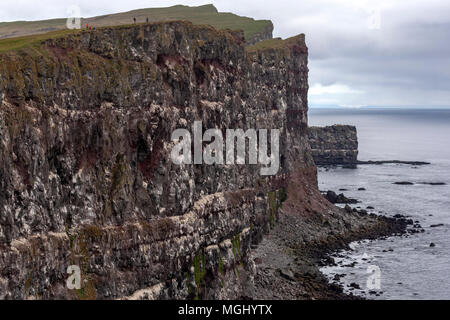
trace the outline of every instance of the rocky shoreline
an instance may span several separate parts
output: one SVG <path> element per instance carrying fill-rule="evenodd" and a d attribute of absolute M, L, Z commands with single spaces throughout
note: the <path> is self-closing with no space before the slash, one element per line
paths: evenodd
<path fill-rule="evenodd" d="M 428 162 L 416 161 L 412 161 L 392 160 L 384 160 L 376 161 L 372 160 L 366 161 L 359 161 L 359 160 L 355 163 L 358 165 L 373 165 L 392 164 L 403 164 L 417 166 L 428 165 L 432 164 Z"/>
<path fill-rule="evenodd" d="M 256 271 L 254 292 L 250 295 L 255 299 L 279 299 L 288 300 L 303 299 L 307 300 L 326 299 L 338 300 L 357 299 L 362 299 L 361 297 L 345 293 L 343 287 L 335 283 L 330 283 L 324 274 L 320 273 L 320 267 L 335 262 L 328 257 L 330 253 L 343 249 L 348 249 L 351 242 L 368 239 L 372 240 L 393 235 L 401 235 L 407 233 L 407 227 L 413 222 L 402 216 L 392 218 L 368 213 L 364 210 L 348 210 L 335 207 L 337 210 L 332 210 L 320 217 L 311 217 L 307 219 L 302 215 L 281 214 L 280 219 L 270 232 L 270 236 L 263 240 L 258 247 L 252 250 L 251 257 L 255 263 Z"/>

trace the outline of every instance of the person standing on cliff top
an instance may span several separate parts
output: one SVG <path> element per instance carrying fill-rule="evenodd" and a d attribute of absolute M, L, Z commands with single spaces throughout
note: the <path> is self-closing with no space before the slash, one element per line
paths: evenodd
<path fill-rule="evenodd" d="M 136 24 L 136 17 L 133 18 L 134 24 Z"/>

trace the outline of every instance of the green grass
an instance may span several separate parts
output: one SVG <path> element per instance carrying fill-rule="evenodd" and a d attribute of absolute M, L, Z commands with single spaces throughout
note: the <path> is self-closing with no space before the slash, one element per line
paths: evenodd
<path fill-rule="evenodd" d="M 34 35 L 12 38 L 4 39 L 0 40 L 0 52 L 10 51 L 17 50 L 28 47 L 34 47 L 38 49 L 42 41 L 49 39 L 54 38 L 62 37 L 69 34 L 73 34 L 81 31 L 76 30 L 69 30 L 61 30 L 47 33 L 38 35 Z"/>
<path fill-rule="evenodd" d="M 0 23 L 0 39 L 5 38 L 24 36 L 34 34 L 45 33 L 65 29 L 66 19 L 51 19 L 53 20 L 33 21 L 26 21 L 4 22 Z"/>
<path fill-rule="evenodd" d="M 298 41 L 299 37 L 304 37 L 303 33 L 302 35 L 295 36 L 284 40 L 280 39 L 281 38 L 267 40 L 259 42 L 254 45 L 246 47 L 246 50 L 250 52 L 267 49 L 274 49 L 283 48 L 290 44 L 290 43 L 294 43 Z"/>
<path fill-rule="evenodd" d="M 177 20 L 185 20 L 190 21 L 195 24 L 208 24 L 220 29 L 243 30 L 247 39 L 273 25 L 270 20 L 256 20 L 247 17 L 243 17 L 230 13 L 220 13 L 212 4 L 196 7 L 192 7 L 180 5 L 166 8 L 154 8 L 134 10 L 132 11 L 82 19 L 82 27 L 87 23 L 97 28 L 110 26 L 125 25 L 133 23 L 133 17 L 136 17 L 138 23 L 145 23 L 147 17 L 153 22 Z M 0 39 L 40 34 L 60 30 L 66 30 L 66 19 L 51 19 L 53 20 L 33 21 L 26 21 L 6 22 L 0 23 Z"/>

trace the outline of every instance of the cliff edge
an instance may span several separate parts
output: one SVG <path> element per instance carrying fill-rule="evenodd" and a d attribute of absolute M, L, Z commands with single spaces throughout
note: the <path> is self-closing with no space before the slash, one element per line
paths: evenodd
<path fill-rule="evenodd" d="M 197 25 L 210 25 L 220 30 L 243 30 L 247 42 L 251 44 L 272 38 L 273 24 L 270 20 L 256 20 L 252 18 L 241 16 L 226 12 L 219 12 L 213 4 L 206 4 L 208 5 L 194 6 L 177 5 L 163 8 L 147 8 L 86 18 L 81 18 L 80 25 L 83 26 L 88 25 L 97 28 L 131 24 L 135 18 L 137 23 L 145 23 L 148 18 L 150 22 L 162 22 L 182 20 L 191 22 Z M 60 32 L 67 29 L 67 18 L 33 21 L 0 22 L 0 39 L 13 38 L 42 34 L 58 31 Z"/>

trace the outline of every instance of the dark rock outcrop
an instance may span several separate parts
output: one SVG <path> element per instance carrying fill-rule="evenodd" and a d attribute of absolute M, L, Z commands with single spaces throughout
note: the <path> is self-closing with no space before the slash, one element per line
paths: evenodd
<path fill-rule="evenodd" d="M 359 165 L 374 165 L 393 164 L 402 164 L 416 166 L 420 166 L 427 165 L 431 164 L 429 162 L 417 161 L 412 161 L 392 160 L 374 160 L 364 161 L 358 160 L 357 163 Z"/>
<path fill-rule="evenodd" d="M 401 181 L 399 182 L 395 182 L 392 184 L 399 185 L 414 185 L 414 183 L 412 182 L 405 181 Z"/>
<path fill-rule="evenodd" d="M 434 186 L 442 186 L 447 185 L 446 183 L 442 182 L 420 182 L 419 184 Z"/>
<path fill-rule="evenodd" d="M 358 143 L 356 127 L 344 125 L 333 125 L 335 126 L 319 127 L 309 127 L 308 132 L 309 140 L 314 161 L 318 165 L 357 165 L 358 147 Z"/>
<path fill-rule="evenodd" d="M 327 200 L 334 204 L 355 204 L 359 202 L 355 199 L 347 198 L 343 193 L 339 194 L 337 194 L 333 191 L 330 190 L 326 192 L 325 197 Z"/>

